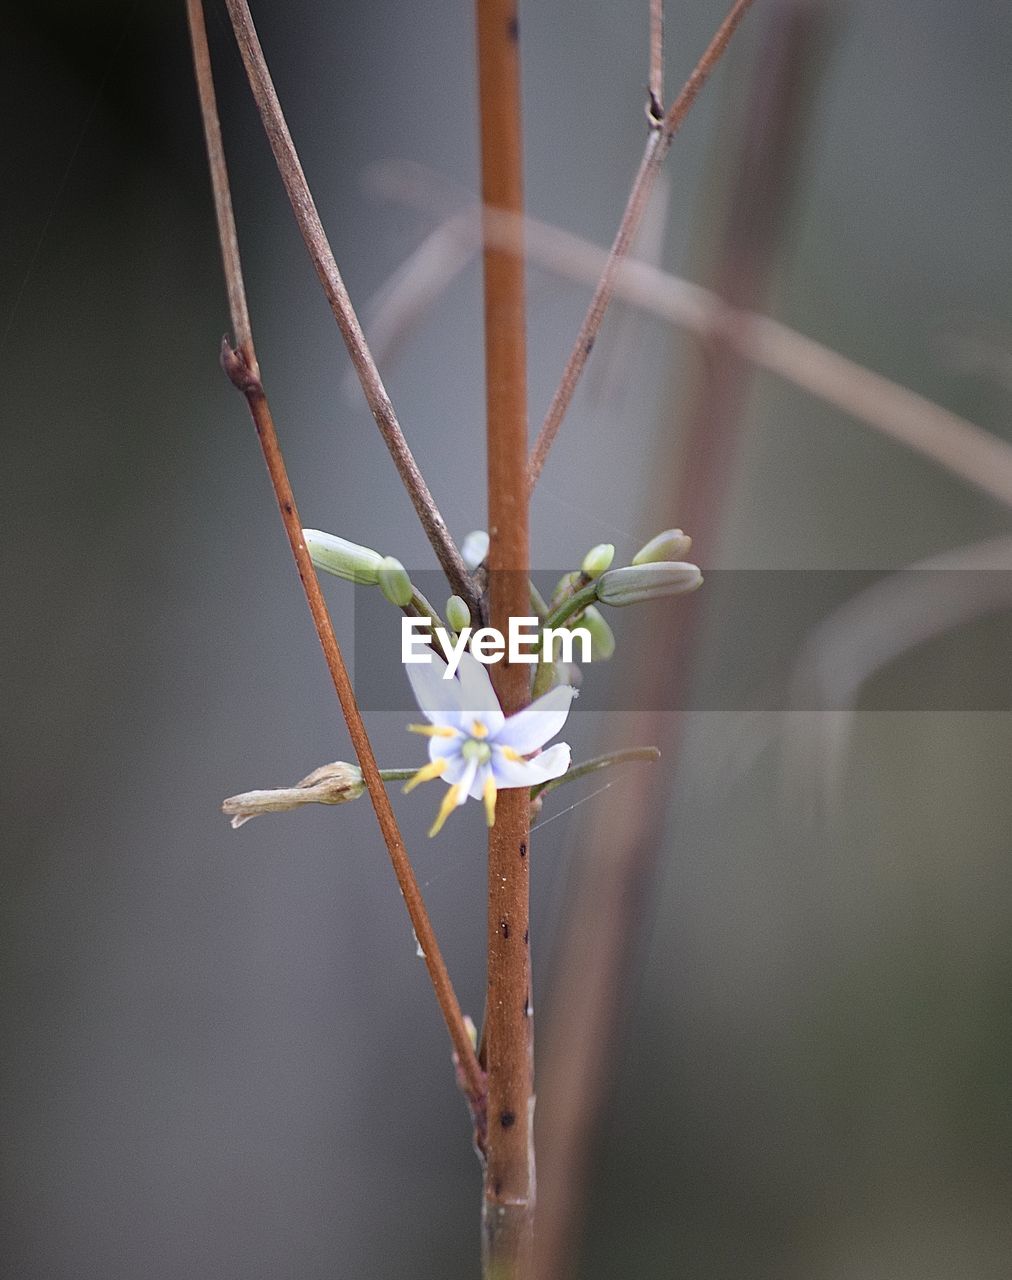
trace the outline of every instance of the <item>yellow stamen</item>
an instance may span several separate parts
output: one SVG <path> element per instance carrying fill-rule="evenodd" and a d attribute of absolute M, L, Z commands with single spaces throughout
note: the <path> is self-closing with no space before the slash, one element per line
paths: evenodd
<path fill-rule="evenodd" d="M 409 732 L 431 737 L 442 737 L 451 738 L 459 736 L 459 731 L 449 726 L 425 724 L 411 724 L 407 726 Z"/>
<path fill-rule="evenodd" d="M 471 731 L 471 736 L 477 739 L 482 739 L 488 736 L 488 728 L 483 722 L 476 720 L 472 722 Z"/>
<path fill-rule="evenodd" d="M 403 789 L 404 793 L 408 793 L 421 783 L 440 777 L 445 771 L 449 762 L 444 758 L 440 758 L 419 769 L 405 785 Z"/>
<path fill-rule="evenodd" d="M 483 799 L 485 807 L 487 821 L 487 825 L 491 828 L 494 824 L 497 795 L 497 788 L 493 777 L 489 774 L 484 784 L 483 791 Z"/>
<path fill-rule="evenodd" d="M 504 756 L 509 760 L 515 762 L 520 762 L 524 760 L 524 757 L 514 749 L 507 746 L 501 746 L 499 749 Z"/>
<path fill-rule="evenodd" d="M 442 828 L 450 814 L 457 805 L 460 789 L 459 785 L 451 785 L 448 790 L 441 805 L 436 819 L 428 833 L 430 838 L 435 836 Z"/>

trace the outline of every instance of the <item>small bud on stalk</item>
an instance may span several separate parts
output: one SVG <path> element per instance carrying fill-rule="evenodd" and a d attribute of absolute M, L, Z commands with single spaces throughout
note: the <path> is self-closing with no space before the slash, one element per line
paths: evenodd
<path fill-rule="evenodd" d="M 615 554 L 615 547 L 611 544 L 599 544 L 590 550 L 583 559 L 581 567 L 583 575 L 589 579 L 596 578 L 610 568 Z"/>
<path fill-rule="evenodd" d="M 633 558 L 631 563 L 635 566 L 656 562 L 670 562 L 683 561 L 692 546 L 692 539 L 679 529 L 670 529 L 658 534 L 640 549 Z"/>
<path fill-rule="evenodd" d="M 591 661 L 602 661 L 610 659 L 615 651 L 615 637 L 612 629 L 602 614 L 595 606 L 591 605 L 584 610 L 579 625 L 587 629 L 591 637 Z"/>
<path fill-rule="evenodd" d="M 391 603 L 400 608 L 407 606 L 413 598 L 414 590 L 410 579 L 403 565 L 396 558 L 388 556 L 382 560 L 378 572 L 379 585 L 383 595 Z"/>
<path fill-rule="evenodd" d="M 466 602 L 460 597 L 452 594 L 447 601 L 446 608 L 446 618 L 449 625 L 455 632 L 459 633 L 471 623 L 470 613 Z"/>
<path fill-rule="evenodd" d="M 482 530 L 471 531 L 464 539 L 460 549 L 462 558 L 466 567 L 473 572 L 487 557 L 490 541 L 488 533 Z"/>

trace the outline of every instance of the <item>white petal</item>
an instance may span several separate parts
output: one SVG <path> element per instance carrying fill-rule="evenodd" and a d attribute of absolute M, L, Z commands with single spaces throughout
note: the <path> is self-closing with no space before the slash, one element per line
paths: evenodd
<path fill-rule="evenodd" d="M 468 797 L 474 784 L 478 766 L 477 761 L 473 760 L 468 761 L 461 757 L 459 762 L 462 767 L 458 768 L 457 762 L 452 763 L 444 777 L 446 781 L 460 788 L 457 799 L 457 807 L 463 805 Z"/>
<path fill-rule="evenodd" d="M 460 756 L 462 747 L 466 739 L 463 735 L 451 738 L 434 736 L 430 738 L 428 744 L 429 761 L 445 758 L 451 760 Z"/>
<path fill-rule="evenodd" d="M 559 777 L 569 768 L 571 757 L 569 744 L 559 743 L 531 760 L 510 761 L 493 747 L 493 776 L 499 788 L 529 787 Z"/>
<path fill-rule="evenodd" d="M 460 702 L 460 685 L 456 680 L 443 678 L 448 666 L 438 654 L 433 652 L 429 662 L 405 664 L 405 669 L 416 700 L 425 717 L 432 723 L 457 728 L 461 727 Z"/>
<path fill-rule="evenodd" d="M 466 650 L 462 655 L 458 670 L 459 688 L 459 705 L 462 712 L 485 725 L 491 738 L 502 728 L 504 717 L 490 679 L 487 668 Z"/>
<path fill-rule="evenodd" d="M 567 685 L 561 685 L 554 688 L 526 708 L 508 718 L 495 737 L 496 745 L 510 747 L 522 755 L 526 755 L 536 750 L 561 730 L 568 716 L 572 701 L 577 695 L 577 690 Z"/>
<path fill-rule="evenodd" d="M 487 777 L 491 774 L 494 779 L 494 771 L 490 763 L 485 762 L 479 766 L 469 789 L 469 796 L 477 801 L 483 799 L 484 788 Z"/>

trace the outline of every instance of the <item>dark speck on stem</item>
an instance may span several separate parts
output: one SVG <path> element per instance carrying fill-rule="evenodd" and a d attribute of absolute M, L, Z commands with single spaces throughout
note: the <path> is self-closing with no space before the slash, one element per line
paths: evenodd
<path fill-rule="evenodd" d="M 500 922 L 500 929 L 504 939 L 508 939 L 510 934 L 509 923 L 504 917 Z"/>
<path fill-rule="evenodd" d="M 508 35 L 511 41 L 516 42 L 519 37 L 519 24 L 517 18 L 514 16 L 509 19 L 507 26 Z"/>
<path fill-rule="evenodd" d="M 527 845 L 525 842 L 521 842 L 519 848 L 519 853 L 521 858 L 525 858 L 527 853 Z"/>
<path fill-rule="evenodd" d="M 516 1115 L 511 1111 L 503 1111 L 500 1115 L 500 1123 L 503 1128 L 510 1128 L 515 1123 Z"/>

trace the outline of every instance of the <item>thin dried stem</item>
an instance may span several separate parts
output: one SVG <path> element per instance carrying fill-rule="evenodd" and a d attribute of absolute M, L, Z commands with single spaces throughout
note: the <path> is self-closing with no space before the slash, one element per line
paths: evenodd
<path fill-rule="evenodd" d="M 722 55 L 753 0 L 737 0 L 662 121 L 653 125 L 611 250 L 561 379 L 535 443 L 528 466 L 528 483 L 531 490 L 536 485 L 588 359 L 614 291 L 618 267 L 629 251 L 638 230 L 659 170 L 675 136 L 706 81 Z"/>
<path fill-rule="evenodd" d="M 254 98 L 299 228 L 338 325 L 370 409 L 431 544 L 454 591 L 467 601 L 476 620 L 479 615 L 478 595 L 457 548 L 414 459 L 370 351 L 320 219 L 271 78 L 246 0 L 225 0 Z"/>
<path fill-rule="evenodd" d="M 302 535 L 302 525 L 258 369 L 239 262 L 227 171 L 222 147 L 201 0 L 187 0 L 187 9 L 219 227 L 233 326 L 241 347 L 234 351 L 226 338 L 220 355 L 226 374 L 245 397 L 253 419 L 309 608 L 378 822 L 454 1048 L 459 1074 L 476 1119 L 480 1123 L 485 1078 L 477 1058 L 381 776 L 314 568 Z"/>
<path fill-rule="evenodd" d="M 621 1031 L 623 1003 L 663 842 L 664 812 L 642 774 L 634 774 L 614 798 L 581 847 L 581 878 L 572 897 L 552 987 L 563 994 L 552 1028 L 542 1081 L 546 1121 L 539 1135 L 544 1155 L 544 1229 L 539 1235 L 536 1280 L 561 1280 L 572 1271 L 602 1115 L 607 1103 L 610 1073 Z M 772 15 L 755 71 L 746 136 L 733 170 L 736 176 L 729 202 L 732 213 L 723 239 L 720 281 L 736 302 L 753 306 L 760 300 L 773 263 L 799 140 L 795 129 L 798 86 L 812 47 L 806 15 L 792 1 Z M 664 480 L 656 498 L 665 507 L 674 460 L 670 455 L 675 440 L 684 441 L 687 457 L 700 460 L 691 473 L 683 469 L 675 510 L 691 512 L 686 520 L 704 564 L 714 542 L 726 491 L 726 478 L 737 449 L 749 367 L 726 349 L 722 334 L 712 338 L 699 393 L 691 397 L 684 431 L 663 431 L 653 473 Z M 667 696 L 678 698 L 692 678 L 692 659 L 700 622 L 700 596 L 665 617 L 651 635 L 636 672 L 631 675 L 630 705 L 637 708 L 631 732 L 662 744 L 667 762 L 677 761 L 681 720 L 657 712 Z"/>
<path fill-rule="evenodd" d="M 494 824 L 489 832 L 488 977 L 484 1046 L 488 1085 L 488 1120 L 482 1232 L 485 1275 L 500 1280 L 520 1280 L 530 1274 L 535 1196 L 533 1133 L 533 1034 L 529 932 L 529 796 L 516 788 L 499 793 Z M 490 624 L 506 630 L 510 618 L 527 613 L 529 569 L 524 268 L 522 245 L 504 249 L 489 243 L 483 253 L 487 422 Z M 484 207 L 522 217 L 523 199 L 517 0 L 476 0 L 482 196 Z M 492 669 L 495 689 L 504 711 L 511 715 L 529 702 L 529 668 L 503 661 Z"/>
<path fill-rule="evenodd" d="M 650 40 L 647 115 L 652 124 L 659 124 L 663 119 L 664 114 L 663 99 L 663 43 L 664 13 L 663 0 L 650 0 Z"/>
<path fill-rule="evenodd" d="M 211 175 L 217 226 L 226 282 L 229 308 L 235 341 L 251 368 L 256 370 L 251 325 L 242 272 L 235 222 L 207 39 L 202 0 L 187 0 L 187 11 L 198 94 Z"/>
<path fill-rule="evenodd" d="M 614 280 L 614 296 L 708 340 L 718 337 L 745 360 L 772 373 L 936 463 L 1004 505 L 1012 507 L 1012 445 L 982 427 L 766 315 L 732 306 L 720 294 L 628 256 L 620 264 Z M 570 232 L 529 217 L 521 221 L 501 213 L 484 218 L 483 237 L 505 248 L 515 243 L 522 227 L 527 257 L 547 269 L 581 283 L 597 280 L 609 256 L 608 251 Z M 415 312 L 415 283 L 405 275 L 379 317 L 392 342 L 402 331 L 393 311 Z M 462 243 L 470 243 L 471 232 L 454 212 L 439 229 L 460 235 Z M 431 207 L 428 195 L 411 192 L 410 204 Z M 431 276 L 424 279 L 429 299 L 433 296 Z"/>

